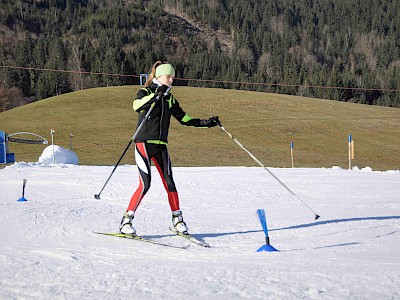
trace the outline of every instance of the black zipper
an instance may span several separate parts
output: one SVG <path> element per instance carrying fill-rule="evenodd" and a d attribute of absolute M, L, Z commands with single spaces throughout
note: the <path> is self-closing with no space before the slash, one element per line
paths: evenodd
<path fill-rule="evenodd" d="M 162 131 L 162 126 L 164 111 L 164 100 L 162 96 L 161 101 L 161 116 L 159 126 L 159 141 L 161 141 Z"/>

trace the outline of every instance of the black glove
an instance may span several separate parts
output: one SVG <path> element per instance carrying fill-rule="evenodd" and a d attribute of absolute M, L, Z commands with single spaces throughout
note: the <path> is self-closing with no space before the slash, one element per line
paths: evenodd
<path fill-rule="evenodd" d="M 213 127 L 219 125 L 220 122 L 218 116 L 213 116 L 208 119 L 206 120 L 201 120 L 200 122 L 201 126 L 209 127 Z"/>
<path fill-rule="evenodd" d="M 156 90 L 156 94 L 158 95 L 162 94 L 160 95 L 165 95 L 170 89 L 170 87 L 166 85 L 163 85 L 159 87 Z"/>

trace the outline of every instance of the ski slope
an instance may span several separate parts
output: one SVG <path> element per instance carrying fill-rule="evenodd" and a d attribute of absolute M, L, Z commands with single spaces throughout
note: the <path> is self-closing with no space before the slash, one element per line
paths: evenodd
<path fill-rule="evenodd" d="M 113 168 L 106 166 L 48 165 L 36 163 L 17 163 L 0 170 L 0 299 L 400 299 L 400 171 L 375 172 L 367 168 L 360 170 L 344 170 L 337 167 L 329 169 L 271 169 L 289 188 L 322 217 L 316 222 L 312 213 L 260 167 L 174 167 L 174 175 L 185 220 L 194 236 L 210 244 L 212 248 L 204 248 L 192 244 L 187 250 L 175 249 L 119 238 L 97 235 L 93 231 L 116 232 L 121 218 L 138 183 L 137 166 L 125 165 L 119 166 L 98 201 L 92 196 L 99 192 Z M 185 239 L 170 234 L 171 218 L 165 191 L 154 168 L 152 186 L 137 212 L 134 224 L 139 234 L 160 241 L 177 245 L 187 245 Z M 264 243 L 264 234 L 256 215 L 258 208 L 265 208 L 271 243 L 280 252 L 256 252 Z M 16 202 L 21 196 L 23 179 L 27 179 L 25 195 L 27 202 Z"/>

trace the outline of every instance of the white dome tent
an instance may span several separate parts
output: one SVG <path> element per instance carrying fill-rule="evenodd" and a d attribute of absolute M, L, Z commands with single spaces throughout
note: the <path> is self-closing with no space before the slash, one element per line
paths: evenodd
<path fill-rule="evenodd" d="M 62 147 L 57 145 L 50 145 L 44 149 L 40 157 L 39 158 L 39 162 L 45 164 L 54 164 L 52 163 L 61 164 L 72 164 L 77 165 L 78 163 L 78 158 L 75 152 Z M 53 146 L 54 148 L 54 153 L 53 150 Z"/>

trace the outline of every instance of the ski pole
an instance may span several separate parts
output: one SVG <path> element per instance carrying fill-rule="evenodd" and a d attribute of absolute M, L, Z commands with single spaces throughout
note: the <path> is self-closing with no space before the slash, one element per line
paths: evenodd
<path fill-rule="evenodd" d="M 265 170 L 275 179 L 288 191 L 296 198 L 302 203 L 314 214 L 315 220 L 316 220 L 321 217 L 317 214 L 302 200 L 291 190 L 274 174 L 266 167 L 248 150 L 229 132 L 225 129 L 219 121 L 218 120 L 218 124 L 223 131 L 231 138 L 255 161 Z"/>
<path fill-rule="evenodd" d="M 119 164 L 125 155 L 127 151 L 139 132 L 152 111 L 156 103 L 161 95 L 158 95 L 156 99 L 156 101 L 151 104 L 150 108 L 146 114 L 144 118 L 139 125 L 136 131 L 132 137 L 130 141 L 115 166 L 104 185 L 99 193 L 94 195 L 95 200 L 96 199 L 100 199 L 100 195 L 109 181 Z"/>

